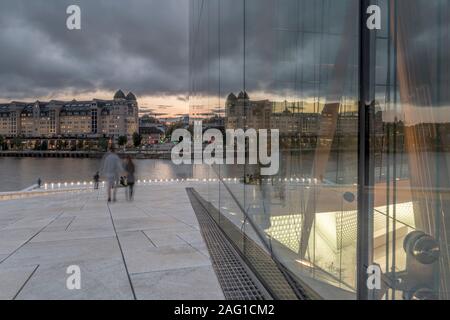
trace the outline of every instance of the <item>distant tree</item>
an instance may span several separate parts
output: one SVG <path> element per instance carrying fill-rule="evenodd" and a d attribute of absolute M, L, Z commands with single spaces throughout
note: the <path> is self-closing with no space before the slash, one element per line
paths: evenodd
<path fill-rule="evenodd" d="M 14 137 L 13 142 L 13 143 L 16 149 L 22 149 L 22 139 L 19 137 Z"/>
<path fill-rule="evenodd" d="M 133 144 L 135 147 L 139 147 L 141 145 L 142 141 L 142 137 L 139 133 L 135 132 L 133 135 Z"/>
<path fill-rule="evenodd" d="M 2 136 L 0 134 L 0 150 L 6 151 L 7 149 L 8 151 L 8 143 L 6 139 Z"/>
<path fill-rule="evenodd" d="M 45 151 L 49 150 L 48 149 L 48 142 L 45 140 L 44 140 L 41 145 L 40 148 L 40 150 Z"/>
<path fill-rule="evenodd" d="M 56 150 L 61 150 L 62 148 L 62 141 L 61 140 L 57 140 L 56 143 Z"/>
<path fill-rule="evenodd" d="M 107 151 L 109 142 L 107 138 L 105 137 L 103 137 L 98 140 L 98 146 L 101 151 Z"/>
<path fill-rule="evenodd" d="M 34 147 L 34 150 L 41 150 L 41 142 L 40 140 L 36 140 Z"/>
<path fill-rule="evenodd" d="M 77 145 L 76 140 L 71 140 L 70 143 L 70 151 L 76 151 L 76 149 Z"/>
<path fill-rule="evenodd" d="M 125 146 L 127 144 L 128 140 L 127 136 L 119 136 L 118 141 L 118 145 L 121 146 Z"/>
<path fill-rule="evenodd" d="M 91 140 L 89 140 L 87 146 L 88 150 L 91 151 L 93 149 L 94 145 L 93 141 Z"/>

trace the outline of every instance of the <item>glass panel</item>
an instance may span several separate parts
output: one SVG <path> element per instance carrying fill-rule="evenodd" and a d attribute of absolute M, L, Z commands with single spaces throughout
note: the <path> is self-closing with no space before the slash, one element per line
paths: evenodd
<path fill-rule="evenodd" d="M 450 217 L 448 195 L 450 178 L 449 161 L 449 100 L 450 70 L 449 55 L 450 1 L 399 0 L 395 1 L 384 0 L 379 3 L 388 19 L 383 19 L 383 31 L 377 35 L 377 95 L 374 141 L 375 175 L 374 246 L 374 261 L 379 264 L 383 272 L 383 289 L 377 293 L 376 299 L 450 299 L 449 225 Z"/>
<path fill-rule="evenodd" d="M 246 235 L 232 240 L 255 260 L 255 255 L 246 249 L 246 241 L 252 241 L 268 252 L 299 280 L 324 297 L 351 299 L 355 297 L 356 251 L 356 216 L 357 151 L 358 51 L 357 39 L 358 29 L 357 0 L 255 0 L 193 1 L 191 5 L 192 28 L 200 28 L 191 32 L 191 41 L 195 42 L 191 52 L 191 117 L 203 120 L 204 129 L 209 128 L 211 113 L 223 119 L 222 130 L 232 129 L 279 130 L 279 171 L 273 176 L 263 176 L 262 169 L 266 166 L 258 164 L 213 165 L 215 176 L 207 187 L 198 186 L 198 191 L 220 211 L 219 222 L 229 234 L 235 234 L 230 221 Z"/>
<path fill-rule="evenodd" d="M 371 251 L 374 263 L 382 268 L 382 288 L 371 296 L 376 299 L 450 299 L 450 268 L 448 230 L 450 223 L 448 191 L 450 187 L 450 121 L 449 117 L 450 85 L 449 41 L 450 31 L 450 0 L 373 0 L 381 9 L 382 29 L 375 32 L 377 41 L 369 45 L 375 54 L 374 85 L 375 109 L 370 122 L 370 155 L 373 163 L 370 167 L 358 168 L 358 124 L 359 62 L 359 0 L 191 0 L 191 118 L 203 120 L 204 130 L 213 127 L 220 129 L 260 129 L 279 130 L 279 171 L 270 177 L 261 174 L 264 164 L 197 166 L 210 184 L 198 186 L 198 191 L 217 209 L 216 220 L 232 236 L 235 244 L 253 258 L 246 245 L 253 241 L 280 263 L 300 282 L 325 298 L 355 299 L 357 270 L 366 270 L 356 257 L 357 243 L 368 239 L 357 239 L 358 169 L 374 175 Z M 241 228 L 238 235 L 234 227 Z"/>

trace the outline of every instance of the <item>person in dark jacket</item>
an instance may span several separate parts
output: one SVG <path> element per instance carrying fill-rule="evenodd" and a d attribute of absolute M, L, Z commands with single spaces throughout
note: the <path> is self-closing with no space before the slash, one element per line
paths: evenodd
<path fill-rule="evenodd" d="M 134 196 L 135 175 L 135 166 L 130 156 L 127 156 L 124 167 L 125 169 L 126 175 L 127 187 L 126 196 L 128 201 L 132 201 Z"/>
<path fill-rule="evenodd" d="M 97 171 L 93 178 L 94 182 L 94 189 L 97 190 L 99 189 L 99 184 L 100 176 L 98 171 Z"/>

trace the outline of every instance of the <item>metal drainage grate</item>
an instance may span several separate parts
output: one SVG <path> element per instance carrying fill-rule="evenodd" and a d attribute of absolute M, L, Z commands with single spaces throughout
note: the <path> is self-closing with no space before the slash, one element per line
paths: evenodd
<path fill-rule="evenodd" d="M 267 292 L 259 285 L 256 284 L 255 277 L 250 276 L 249 270 L 245 266 L 239 255 L 228 241 L 218 226 L 195 196 L 189 188 L 187 192 L 197 217 L 203 237 L 207 245 L 212 261 L 212 263 L 225 297 L 228 300 L 262 300 L 271 299 Z"/>

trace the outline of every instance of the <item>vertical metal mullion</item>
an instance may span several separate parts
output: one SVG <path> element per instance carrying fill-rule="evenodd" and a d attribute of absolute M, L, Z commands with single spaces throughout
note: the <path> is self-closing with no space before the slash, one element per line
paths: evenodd
<path fill-rule="evenodd" d="M 375 46 L 375 38 L 376 32 L 368 29 L 366 24 L 368 16 L 367 9 L 371 4 L 372 0 L 360 0 L 359 21 L 359 110 L 358 127 L 359 131 L 358 138 L 358 218 L 357 251 L 357 298 L 361 300 L 366 300 L 370 299 L 370 293 L 367 284 L 367 268 L 373 263 L 373 203 L 374 169 L 372 158 L 372 127 L 375 102 L 374 82 L 375 68 L 374 64 Z"/>
<path fill-rule="evenodd" d="M 246 0 L 243 0 L 243 27 L 243 82 L 244 104 L 244 128 L 242 128 L 244 131 L 247 130 L 247 119 L 248 117 L 247 112 L 248 104 L 247 106 L 246 95 L 247 94 L 246 87 L 246 35 L 247 37 L 246 28 L 247 23 L 246 18 Z M 246 238 L 245 236 L 246 232 L 245 228 L 248 214 L 247 216 L 248 211 L 244 209 L 247 208 L 246 186 L 245 181 L 247 173 L 247 164 L 243 164 L 244 172 L 243 177 L 244 181 L 243 188 L 243 208 L 244 208 L 243 214 L 245 215 L 243 224 L 242 228 L 243 246 L 243 253 L 246 254 Z"/>
<path fill-rule="evenodd" d="M 222 33 L 221 24 L 222 22 L 221 17 L 222 11 L 221 13 L 221 8 L 222 0 L 218 0 L 218 10 L 217 15 L 218 27 L 217 31 L 218 31 L 217 37 L 218 35 L 218 58 L 219 62 L 218 67 L 218 80 L 219 108 L 221 108 L 222 86 L 221 88 L 222 82 L 221 82 L 222 60 L 222 50 L 221 43 L 222 39 L 221 35 Z M 218 183 L 219 189 L 219 208 L 223 207 L 222 202 L 221 191 L 222 193 L 221 186 L 221 179 L 223 179 L 222 165 L 218 165 L 219 171 L 219 175 L 218 173 L 219 179 Z M 221 214 L 218 218 L 219 224 L 221 223 L 220 218 Z M 224 114 L 226 115 L 226 111 L 225 110 Z"/>

